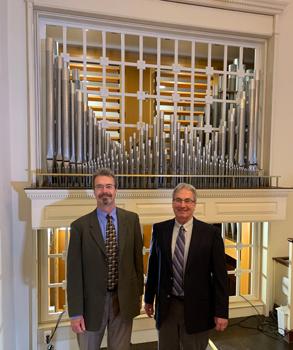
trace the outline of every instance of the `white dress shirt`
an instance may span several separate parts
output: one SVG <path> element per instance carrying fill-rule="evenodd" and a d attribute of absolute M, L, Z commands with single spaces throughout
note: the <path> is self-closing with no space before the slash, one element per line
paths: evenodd
<path fill-rule="evenodd" d="M 193 216 L 190 220 L 183 225 L 182 225 L 175 220 L 174 229 L 173 227 L 172 243 L 171 247 L 172 251 L 172 258 L 173 258 L 176 242 L 180 227 L 183 226 L 185 230 L 185 241 L 184 260 L 184 269 L 185 269 L 190 243 L 192 234 L 193 222 Z"/>

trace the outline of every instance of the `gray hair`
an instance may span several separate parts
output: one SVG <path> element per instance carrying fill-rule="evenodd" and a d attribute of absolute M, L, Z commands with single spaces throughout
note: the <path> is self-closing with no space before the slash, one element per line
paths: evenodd
<path fill-rule="evenodd" d="M 190 184 L 186 183 L 180 183 L 174 188 L 172 196 L 173 200 L 175 199 L 176 193 L 183 189 L 185 189 L 191 192 L 192 192 L 194 199 L 195 203 L 196 201 L 196 196 L 197 198 L 196 192 L 196 188 Z"/>
<path fill-rule="evenodd" d="M 116 188 L 118 187 L 117 180 L 114 173 L 111 169 L 107 168 L 100 168 L 93 174 L 92 179 L 92 185 L 94 190 L 95 188 L 95 181 L 96 177 L 101 176 L 112 177 L 114 181 L 115 187 Z"/>

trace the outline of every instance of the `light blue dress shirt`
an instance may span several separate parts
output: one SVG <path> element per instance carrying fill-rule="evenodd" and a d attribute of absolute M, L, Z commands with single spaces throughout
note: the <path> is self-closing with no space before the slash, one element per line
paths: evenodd
<path fill-rule="evenodd" d="M 104 241 L 106 241 L 106 233 L 107 217 L 108 213 L 105 212 L 98 208 L 97 209 L 97 216 L 101 230 Z M 118 223 L 116 207 L 108 214 L 112 216 L 112 220 L 115 227 L 117 243 L 119 242 L 118 237 Z"/>

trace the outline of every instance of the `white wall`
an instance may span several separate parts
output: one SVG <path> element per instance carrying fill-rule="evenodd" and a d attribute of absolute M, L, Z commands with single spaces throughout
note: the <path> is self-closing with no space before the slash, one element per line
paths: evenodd
<path fill-rule="evenodd" d="M 0 329 L 0 349 L 10 350 L 19 349 L 30 349 L 29 341 L 30 333 L 29 329 L 30 323 L 30 285 L 32 278 L 30 264 L 31 248 L 27 238 L 26 226 L 30 215 L 26 215 L 29 207 L 22 190 L 27 182 L 28 157 L 27 126 L 27 102 L 26 41 L 25 3 L 21 0 L 2 0 L 0 12 L 0 65 L 1 75 L 0 94 L 1 98 L 0 157 L 1 170 L 0 175 L 0 196 L 1 200 L 0 209 L 1 245 L 1 287 L 0 302 L 2 306 L 0 313 L 1 324 Z"/>
<path fill-rule="evenodd" d="M 10 147 L 9 149 L 10 138 L 9 131 L 10 133 L 9 117 L 10 113 L 9 98 L 9 73 L 7 70 L 9 57 L 7 52 L 8 48 L 8 27 L 7 14 L 8 10 L 7 1 L 1 1 L 0 4 L 0 96 L 0 153 L 0 162 L 1 166 L 0 177 L 0 349 L 15 349 L 13 332 L 14 326 L 14 302 L 12 294 L 13 288 L 13 277 L 12 231 L 12 204 L 10 180 L 11 176 L 10 164 Z"/>
<path fill-rule="evenodd" d="M 292 87 L 293 77 L 292 63 L 293 53 L 292 37 L 293 29 L 293 1 L 291 1 L 282 15 L 280 15 L 276 22 L 276 43 L 274 73 L 273 101 L 273 112 L 272 117 L 271 140 L 270 173 L 273 175 L 281 175 L 280 185 L 286 187 L 293 187 L 293 157 L 292 153 L 293 147 L 293 111 L 292 107 L 293 91 Z M 288 255 L 288 248 L 287 237 L 293 237 L 293 193 L 288 197 L 287 220 L 280 222 L 273 222 L 270 226 L 270 232 L 268 262 L 269 271 L 272 273 L 272 257 Z"/>
<path fill-rule="evenodd" d="M 31 331 L 30 327 L 33 316 L 30 303 L 33 290 L 32 282 L 34 273 L 33 243 L 29 220 L 29 205 L 24 196 L 22 190 L 28 180 L 28 131 L 27 92 L 26 31 L 25 0 L 0 0 L 0 7 L 0 121 L 1 125 L 0 130 L 0 231 L 1 237 L 0 280 L 0 349 L 11 350 L 31 350 Z M 293 139 L 293 121 L 291 103 L 293 92 L 291 86 L 293 79 L 292 61 L 293 53 L 292 37 L 293 29 L 293 5 L 291 0 L 290 5 L 280 17 L 278 25 L 278 47 L 275 62 L 273 110 L 270 170 L 271 174 L 282 176 L 281 186 L 293 186 L 293 163 L 292 159 Z M 184 5 L 162 3 L 156 0 L 95 1 L 91 0 L 79 1 L 40 1 L 36 3 L 79 10 L 83 5 L 85 12 L 91 12 L 94 4 L 97 12 L 114 15 L 118 17 L 133 16 L 138 19 L 142 17 L 152 20 L 164 18 L 166 23 L 171 22 L 191 26 L 200 23 L 194 19 L 201 13 L 203 18 L 207 18 L 207 11 L 188 8 Z M 229 31 L 237 22 L 237 30 L 242 33 L 262 30 L 264 36 L 272 30 L 272 21 L 262 17 L 248 23 L 243 15 L 241 22 L 235 19 L 234 14 L 229 15 L 230 20 L 225 20 L 224 13 L 216 12 L 214 16 L 209 16 L 205 23 L 216 28 L 220 26 L 222 30 Z M 271 225 L 269 260 L 272 256 L 287 255 L 287 236 L 293 236 L 293 196 L 291 196 L 288 204 L 288 220 Z"/>
<path fill-rule="evenodd" d="M 293 127 L 292 95 L 293 95 L 292 83 L 293 79 L 292 61 L 293 53 L 292 37 L 293 29 L 293 2 L 292 0 L 282 15 L 279 16 L 276 26 L 276 37 L 277 43 L 275 59 L 275 71 L 274 78 L 275 80 L 273 92 L 273 113 L 271 137 L 271 154 L 270 165 L 272 174 L 277 174 L 282 176 L 281 181 L 281 186 L 293 186 L 293 163 L 292 159 L 293 139 L 292 135 Z"/>

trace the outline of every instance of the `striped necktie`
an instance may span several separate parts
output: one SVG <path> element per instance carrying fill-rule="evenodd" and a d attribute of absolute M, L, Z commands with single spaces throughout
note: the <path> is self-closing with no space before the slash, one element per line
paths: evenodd
<path fill-rule="evenodd" d="M 116 237 L 116 232 L 115 227 L 113 223 L 112 217 L 108 213 L 107 217 L 106 232 L 106 239 L 105 243 L 106 247 L 107 261 L 108 272 L 107 279 L 107 289 L 109 290 L 113 290 L 117 287 L 118 279 L 118 249 Z"/>
<path fill-rule="evenodd" d="M 184 288 L 183 284 L 184 280 L 184 262 L 185 240 L 185 230 L 183 224 L 179 229 L 172 261 L 173 267 L 173 289 L 172 291 L 174 295 L 183 296 L 184 294 Z"/>

